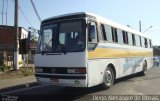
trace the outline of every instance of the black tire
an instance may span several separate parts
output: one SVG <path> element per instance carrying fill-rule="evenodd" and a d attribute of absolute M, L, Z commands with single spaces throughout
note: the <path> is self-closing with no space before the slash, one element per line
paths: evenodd
<path fill-rule="evenodd" d="M 103 88 L 105 89 L 110 88 L 113 84 L 115 79 L 115 75 L 112 68 L 111 67 L 107 67 L 107 69 L 105 70 L 103 79 L 104 81 L 102 85 Z"/>
<path fill-rule="evenodd" d="M 143 69 L 141 73 L 140 71 L 141 76 L 145 76 L 147 72 L 147 63 L 145 61 L 143 64 Z"/>

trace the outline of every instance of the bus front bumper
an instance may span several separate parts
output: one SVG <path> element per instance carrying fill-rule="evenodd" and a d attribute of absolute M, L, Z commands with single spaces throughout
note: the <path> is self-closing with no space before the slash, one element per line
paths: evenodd
<path fill-rule="evenodd" d="M 36 77 L 38 82 L 42 84 L 46 84 L 53 85 L 61 86 L 76 87 L 87 87 L 87 83 L 86 74 L 82 75 L 61 75 L 63 74 L 59 75 L 57 74 L 55 75 L 51 74 L 53 75 L 49 74 L 35 74 Z"/>

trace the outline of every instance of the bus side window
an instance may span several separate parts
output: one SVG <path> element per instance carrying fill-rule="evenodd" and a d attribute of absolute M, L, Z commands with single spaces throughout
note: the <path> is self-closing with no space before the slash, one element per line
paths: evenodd
<path fill-rule="evenodd" d="M 148 43 L 148 48 L 150 48 L 151 44 L 150 46 L 150 41 L 151 40 L 147 39 Z"/>
<path fill-rule="evenodd" d="M 123 42 L 124 44 L 128 44 L 128 33 L 124 31 L 123 32 Z"/>
<path fill-rule="evenodd" d="M 137 35 L 135 35 L 135 40 L 136 46 L 140 47 L 141 46 L 140 41 L 140 37 Z"/>
<path fill-rule="evenodd" d="M 141 37 L 142 47 L 145 48 L 145 41 L 143 37 Z"/>
<path fill-rule="evenodd" d="M 133 46 L 132 35 L 131 33 L 128 33 L 128 41 L 129 45 Z"/>
<path fill-rule="evenodd" d="M 96 46 L 98 41 L 97 38 L 97 27 L 96 22 L 92 22 L 90 21 L 88 25 L 88 50 L 94 50 Z"/>
<path fill-rule="evenodd" d="M 111 26 L 108 25 L 104 25 L 105 32 L 107 41 L 109 42 L 113 42 L 112 37 L 112 31 Z"/>
<path fill-rule="evenodd" d="M 141 36 L 139 36 L 140 41 L 140 45 L 142 48 L 142 43 Z"/>
<path fill-rule="evenodd" d="M 118 42 L 119 44 L 123 44 L 123 34 L 121 29 L 117 29 Z"/>
<path fill-rule="evenodd" d="M 118 42 L 117 31 L 117 29 L 112 27 L 112 38 L 113 42 L 116 42 L 114 43 Z"/>
<path fill-rule="evenodd" d="M 133 46 L 136 46 L 135 39 L 135 35 L 133 33 L 132 36 Z"/>
<path fill-rule="evenodd" d="M 150 46 L 151 49 L 152 47 L 152 42 L 153 41 L 149 40 Z"/>
<path fill-rule="evenodd" d="M 101 24 L 101 30 L 104 42 L 105 41 L 107 41 L 107 39 L 104 26 L 105 25 Z"/>
<path fill-rule="evenodd" d="M 145 39 L 145 48 L 149 47 L 148 46 L 148 43 L 146 37 Z"/>

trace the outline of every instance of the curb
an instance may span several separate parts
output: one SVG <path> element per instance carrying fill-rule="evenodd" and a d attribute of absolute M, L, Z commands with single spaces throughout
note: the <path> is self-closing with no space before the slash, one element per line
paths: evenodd
<path fill-rule="evenodd" d="M 14 90 L 25 88 L 38 85 L 40 84 L 37 82 L 32 82 L 30 83 L 22 84 L 18 85 L 5 88 L 0 89 L 0 95 L 3 93 Z"/>

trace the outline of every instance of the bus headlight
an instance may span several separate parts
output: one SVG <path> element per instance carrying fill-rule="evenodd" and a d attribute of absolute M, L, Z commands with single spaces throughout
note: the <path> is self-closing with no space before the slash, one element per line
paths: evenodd
<path fill-rule="evenodd" d="M 86 74 L 86 68 L 68 68 L 67 72 L 70 74 Z"/>
<path fill-rule="evenodd" d="M 43 69 L 41 68 L 36 68 L 36 72 L 38 73 L 42 73 L 43 71 Z"/>

